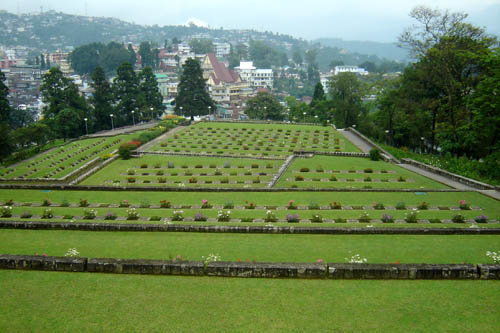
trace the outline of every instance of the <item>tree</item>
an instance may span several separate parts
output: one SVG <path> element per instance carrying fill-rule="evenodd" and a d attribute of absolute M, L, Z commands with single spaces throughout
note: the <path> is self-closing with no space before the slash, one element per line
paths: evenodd
<path fill-rule="evenodd" d="M 140 93 L 139 80 L 133 69 L 132 64 L 125 62 L 118 67 L 116 76 L 113 81 L 113 93 L 115 102 L 114 125 L 117 126 L 122 126 L 132 124 L 133 121 L 131 111 L 136 111 L 136 120 L 142 120 L 146 116 L 140 113 L 142 104 Z M 108 118 L 107 122 L 111 122 L 111 118 Z"/>
<path fill-rule="evenodd" d="M 68 138 L 77 137 L 81 134 L 81 124 L 83 119 L 82 115 L 81 110 L 77 110 L 72 108 L 65 108 L 58 113 L 55 119 L 57 133 L 65 140 Z"/>
<path fill-rule="evenodd" d="M 11 108 L 8 99 L 9 89 L 4 82 L 6 79 L 4 74 L 0 69 L 0 161 L 4 158 L 9 155 L 12 150 L 12 144 L 10 140 L 10 130 L 11 112 Z"/>
<path fill-rule="evenodd" d="M 189 45 L 195 54 L 201 54 L 214 53 L 215 49 L 215 47 L 211 39 L 198 38 L 194 38 L 189 41 Z"/>
<path fill-rule="evenodd" d="M 93 72 L 91 86 L 94 90 L 93 96 L 89 99 L 93 109 L 93 116 L 90 120 L 90 126 L 93 130 L 98 131 L 112 128 L 109 119 L 109 118 L 113 111 L 113 92 L 102 67 L 98 66 Z"/>
<path fill-rule="evenodd" d="M 326 96 L 324 91 L 323 86 L 321 82 L 319 82 L 315 85 L 314 90 L 314 92 L 312 100 L 310 105 L 313 109 L 315 105 L 321 101 L 326 100 Z"/>
<path fill-rule="evenodd" d="M 151 47 L 150 43 L 146 41 L 147 42 L 141 42 L 140 46 L 139 47 L 139 54 L 141 58 L 141 64 L 142 68 L 148 67 L 153 67 L 154 65 L 154 54 L 151 48 Z"/>
<path fill-rule="evenodd" d="M 137 57 L 134 49 L 133 48 L 132 44 L 128 44 L 127 50 L 129 54 L 129 58 L 128 62 L 134 67 L 137 61 Z"/>
<path fill-rule="evenodd" d="M 244 113 L 249 117 L 253 119 L 270 120 L 282 120 L 284 117 L 284 110 L 279 101 L 272 95 L 268 93 L 264 92 L 259 92 L 256 96 L 247 100 L 247 107 Z"/>
<path fill-rule="evenodd" d="M 106 73 L 114 73 L 120 65 L 124 62 L 128 62 L 130 59 L 130 54 L 128 50 L 121 44 L 114 42 L 109 42 L 106 46 L 99 54 L 99 65 L 103 68 Z"/>
<path fill-rule="evenodd" d="M 355 73 L 345 72 L 332 77 L 330 84 L 330 93 L 332 100 L 332 104 L 334 108 L 334 116 L 337 127 L 347 127 L 358 123 L 358 118 L 362 111 L 361 98 L 361 85 Z"/>
<path fill-rule="evenodd" d="M 178 94 L 175 100 L 175 110 L 177 114 L 184 115 L 188 115 L 192 120 L 194 116 L 205 115 L 210 114 L 210 109 L 215 110 L 216 106 L 214 102 L 207 91 L 206 84 L 200 64 L 197 60 L 189 58 L 185 63 L 180 77 L 180 81 L 178 87 Z"/>
<path fill-rule="evenodd" d="M 100 54 L 104 51 L 105 45 L 101 43 L 91 43 L 93 44 L 84 45 L 76 48 L 70 53 L 69 60 L 73 69 L 80 75 L 88 74 L 92 73 L 99 64 Z"/>
<path fill-rule="evenodd" d="M 32 108 L 25 107 L 23 108 L 17 108 L 11 109 L 10 121 L 10 125 L 12 129 L 16 129 L 22 127 L 27 126 L 35 122 L 36 120 L 37 114 L 37 110 Z"/>
<path fill-rule="evenodd" d="M 303 59 L 299 50 L 295 50 L 297 51 L 294 51 L 292 56 L 292 60 L 296 66 L 298 66 L 302 65 L 303 61 Z"/>
<path fill-rule="evenodd" d="M 40 56 L 40 68 L 42 69 L 46 69 L 46 66 L 45 57 L 42 53 Z"/>
<path fill-rule="evenodd" d="M 163 113 L 164 109 L 163 102 L 163 98 L 159 90 L 158 85 L 156 78 L 153 73 L 151 67 L 145 67 L 139 75 L 141 96 L 141 100 L 144 102 L 143 107 L 146 114 L 150 114 L 152 118 L 157 118 Z"/>

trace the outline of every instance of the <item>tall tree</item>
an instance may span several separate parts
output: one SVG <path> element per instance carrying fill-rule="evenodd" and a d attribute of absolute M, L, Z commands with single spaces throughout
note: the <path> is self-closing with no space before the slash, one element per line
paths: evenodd
<path fill-rule="evenodd" d="M 93 71 L 91 86 L 94 90 L 93 96 L 90 98 L 90 102 L 93 108 L 93 116 L 89 125 L 93 130 L 98 131 L 112 128 L 111 127 L 109 116 L 113 113 L 113 92 L 111 86 L 106 78 L 103 68 L 99 66 Z"/>
<path fill-rule="evenodd" d="M 189 41 L 189 45 L 195 54 L 201 54 L 214 53 L 215 51 L 215 47 L 211 39 L 198 38 L 194 38 Z"/>
<path fill-rule="evenodd" d="M 151 50 L 151 45 L 149 42 L 145 41 L 141 43 L 139 47 L 139 54 L 141 58 L 141 64 L 142 68 L 148 67 L 153 67 L 154 65 L 154 56 L 152 48 Z"/>
<path fill-rule="evenodd" d="M 190 116 L 192 118 L 198 115 L 206 115 L 210 113 L 210 107 L 214 111 L 216 107 L 215 103 L 210 96 L 207 90 L 206 84 L 200 64 L 197 60 L 189 58 L 185 63 L 180 77 L 180 81 L 178 87 L 178 94 L 175 100 L 175 110 L 177 114 L 186 115 Z"/>
<path fill-rule="evenodd" d="M 113 81 L 113 89 L 115 104 L 114 123 L 115 127 L 132 124 L 133 118 L 131 111 L 135 111 L 137 116 L 135 120 L 143 119 L 144 115 L 140 114 L 142 103 L 140 93 L 139 80 L 133 69 L 132 64 L 125 62 L 118 67 L 116 76 Z M 111 118 L 107 120 L 111 123 Z"/>
<path fill-rule="evenodd" d="M 137 57 L 134 49 L 133 48 L 132 44 L 129 43 L 127 48 L 129 55 L 129 62 L 132 66 L 136 66 L 135 65 L 137 61 Z"/>
<path fill-rule="evenodd" d="M 152 71 L 151 67 L 145 67 L 139 75 L 141 96 L 142 97 L 144 112 L 154 119 L 158 117 L 163 113 L 164 109 L 163 102 L 163 98 L 160 92 L 158 87 L 158 83 Z"/>
<path fill-rule="evenodd" d="M 264 92 L 259 92 L 256 96 L 247 100 L 247 106 L 245 112 L 247 116 L 253 119 L 270 120 L 282 120 L 284 117 L 284 109 L 281 105 L 279 101 L 272 95 L 268 93 Z"/>
<path fill-rule="evenodd" d="M 323 86 L 321 82 L 319 82 L 315 85 L 314 90 L 313 97 L 310 105 L 313 109 L 315 106 L 315 105 L 321 101 L 326 100 L 326 96 L 324 91 Z"/>
<path fill-rule="evenodd" d="M 9 89 L 4 82 L 6 79 L 4 74 L 0 69 L 0 162 L 4 158 L 9 155 L 12 150 L 12 147 L 10 139 L 10 126 L 9 126 L 11 119 L 11 108 L 8 99 Z"/>
<path fill-rule="evenodd" d="M 332 104 L 334 108 L 334 116 L 337 127 L 347 127 L 358 123 L 358 118 L 362 111 L 361 96 L 362 95 L 361 88 L 361 84 L 355 73 L 345 72 L 332 77 L 330 84 L 330 93 L 332 100 Z"/>

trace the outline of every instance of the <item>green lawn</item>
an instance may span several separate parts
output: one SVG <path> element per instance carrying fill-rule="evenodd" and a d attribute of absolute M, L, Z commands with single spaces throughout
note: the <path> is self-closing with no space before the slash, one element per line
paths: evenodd
<path fill-rule="evenodd" d="M 261 160 L 234 158 L 223 158 L 172 156 L 145 155 L 140 158 L 136 158 L 128 160 L 118 160 L 104 168 L 81 183 L 83 185 L 104 185 L 113 186 L 118 184 L 124 186 L 163 186 L 176 187 L 182 183 L 184 187 L 247 187 L 251 188 L 258 187 L 265 187 L 276 173 L 284 161 L 280 160 Z M 133 183 L 129 182 L 129 178 L 133 179 Z M 189 182 L 194 178 L 196 182 Z M 228 183 L 220 183 L 226 181 Z"/>
<path fill-rule="evenodd" d="M 360 151 L 331 127 L 296 125 L 264 124 L 202 122 L 189 127 L 173 136 L 168 138 L 149 149 L 151 151 L 204 153 L 213 154 L 222 153 L 235 155 L 270 156 L 286 157 L 296 150 L 321 151 Z"/>
<path fill-rule="evenodd" d="M 15 166 L 0 169 L 0 176 L 9 179 L 22 177 L 26 179 L 39 178 L 62 178 L 78 168 L 94 159 L 110 153 L 118 148 L 120 144 L 127 142 L 141 133 L 133 133 L 109 137 L 93 138 L 74 141 L 65 145 L 37 155 L 33 159 L 24 161 Z"/>
<path fill-rule="evenodd" d="M 20 230 L 0 230 L 0 253 L 9 254 L 45 254 L 55 256 L 63 256 L 69 248 L 77 248 L 81 255 L 85 257 L 137 258 L 148 259 L 170 259 L 180 255 L 186 260 L 200 260 L 211 253 L 218 253 L 224 261 L 251 260 L 267 262 L 314 262 L 319 259 L 329 262 L 346 262 L 345 258 L 357 254 L 367 258 L 369 263 L 387 263 L 399 261 L 401 263 L 490 263 L 491 259 L 486 256 L 486 252 L 498 250 L 499 235 L 459 235 L 447 236 L 425 235 L 420 236 L 410 235 L 291 235 L 269 234 L 227 234 L 181 233 L 113 232 L 40 231 Z"/>
<path fill-rule="evenodd" d="M 372 188 L 392 188 L 396 189 L 400 188 L 421 189 L 445 189 L 449 187 L 395 165 L 381 161 L 372 161 L 367 158 L 343 157 L 317 156 L 311 158 L 297 158 L 287 169 L 276 186 L 278 188 L 290 188 L 294 186 L 301 188 L 363 188 L 368 186 Z M 303 177 L 304 181 L 297 181 L 298 176 Z M 335 176 L 335 180 L 330 179 Z"/>
<path fill-rule="evenodd" d="M 32 331 L 108 331 L 175 331 L 182 332 L 227 331 L 236 332 L 243 331 L 352 332 L 375 331 L 398 332 L 418 331 L 483 332 L 497 332 L 500 324 L 500 284 L 495 281 L 383 281 L 255 279 L 194 277 L 174 277 L 72 273 L 0 271 L 0 295 L 3 301 L 0 307 L 0 329 L 7 332 Z"/>

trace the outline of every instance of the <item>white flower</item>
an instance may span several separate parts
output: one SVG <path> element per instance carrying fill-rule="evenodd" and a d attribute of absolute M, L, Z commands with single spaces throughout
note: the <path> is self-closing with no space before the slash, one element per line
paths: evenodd
<path fill-rule="evenodd" d="M 64 255 L 67 257 L 76 257 L 80 255 L 80 254 L 77 250 L 76 248 L 69 248 L 66 254 Z"/>

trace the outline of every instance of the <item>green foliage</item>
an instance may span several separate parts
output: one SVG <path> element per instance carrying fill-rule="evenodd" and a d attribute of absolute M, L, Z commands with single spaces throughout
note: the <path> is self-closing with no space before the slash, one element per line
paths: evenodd
<path fill-rule="evenodd" d="M 268 93 L 263 92 L 259 92 L 256 97 L 251 98 L 247 102 L 247 107 L 245 111 L 246 115 L 253 119 L 270 120 L 282 120 L 284 111 L 283 108 L 277 99 L 272 95 Z"/>
<path fill-rule="evenodd" d="M 249 43 L 249 52 L 248 50 L 250 60 L 252 60 L 257 68 L 269 68 L 273 67 L 284 66 L 288 64 L 288 59 L 286 53 L 281 53 L 265 43 L 266 42 L 260 41 L 250 40 Z"/>
<path fill-rule="evenodd" d="M 91 86 L 94 90 L 93 96 L 90 98 L 90 102 L 93 108 L 93 118 L 90 123 L 90 127 L 97 131 L 111 129 L 110 116 L 113 112 L 113 91 L 108 81 L 105 76 L 104 70 L 99 66 L 95 68 L 95 69 L 92 75 L 92 79 Z"/>
<path fill-rule="evenodd" d="M 111 73 L 116 71 L 119 65 L 132 59 L 130 51 L 126 49 L 123 45 L 116 42 L 111 42 L 106 45 L 102 43 L 94 43 L 88 44 L 75 48 L 68 58 L 75 71 L 81 75 L 93 73 L 95 69 L 99 66 L 107 73 Z M 133 63 L 135 64 L 135 58 Z"/>
<path fill-rule="evenodd" d="M 178 87 L 178 95 L 175 100 L 175 110 L 178 115 L 187 115 L 190 117 L 209 114 L 209 106 L 213 110 L 217 109 L 215 103 L 208 93 L 200 64 L 197 60 L 189 59 L 184 64 Z"/>
<path fill-rule="evenodd" d="M 211 39 L 199 38 L 194 38 L 189 41 L 189 45 L 194 53 L 197 54 L 202 54 L 213 53 L 215 52 L 215 48 L 213 43 Z"/>
<path fill-rule="evenodd" d="M 337 127 L 345 128 L 357 123 L 363 111 L 363 107 L 361 103 L 362 90 L 362 86 L 355 73 L 346 72 L 344 73 L 340 73 L 332 77 L 330 81 L 330 95 L 332 99 L 332 105 L 334 108 L 334 116 Z"/>
<path fill-rule="evenodd" d="M 374 148 L 375 149 L 371 149 L 369 153 L 370 159 L 373 161 L 377 161 L 381 159 L 380 151 L 379 150 Z"/>
<path fill-rule="evenodd" d="M 118 152 L 120 157 L 125 160 L 126 160 L 130 159 L 131 155 L 131 152 L 136 146 L 130 143 L 125 143 L 121 145 L 120 144 L 119 150 Z"/>

